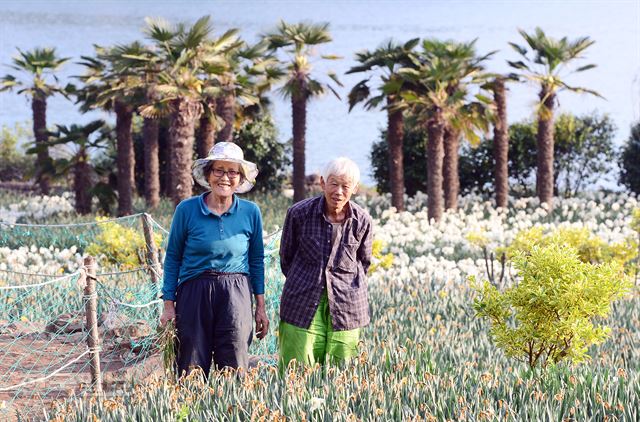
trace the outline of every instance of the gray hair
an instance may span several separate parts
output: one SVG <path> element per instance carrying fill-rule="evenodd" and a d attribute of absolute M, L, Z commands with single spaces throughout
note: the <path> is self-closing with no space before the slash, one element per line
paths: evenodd
<path fill-rule="evenodd" d="M 356 163 L 347 157 L 339 157 L 330 161 L 323 169 L 322 176 L 325 182 L 328 181 L 329 176 L 333 175 L 336 176 L 348 176 L 354 185 L 358 185 L 360 178 L 360 171 Z"/>

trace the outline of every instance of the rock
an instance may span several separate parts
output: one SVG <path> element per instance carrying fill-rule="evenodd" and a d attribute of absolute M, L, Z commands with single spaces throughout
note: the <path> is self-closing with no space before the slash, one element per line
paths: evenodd
<path fill-rule="evenodd" d="M 108 324 L 104 324 L 102 328 L 105 338 L 123 337 L 130 338 L 136 338 L 145 337 L 153 334 L 153 331 L 147 321 L 143 320 L 138 320 L 134 321 L 117 319 L 112 321 Z"/>
<path fill-rule="evenodd" d="M 143 320 L 137 320 L 132 324 L 127 327 L 127 334 L 132 338 L 136 338 L 145 337 L 153 334 L 153 331 L 147 322 Z"/>
<path fill-rule="evenodd" d="M 40 336 L 45 329 L 44 323 L 27 321 L 16 321 L 9 324 L 5 328 L 8 334 L 15 338 L 28 336 L 31 337 L 36 337 Z"/>
<path fill-rule="evenodd" d="M 86 342 L 86 334 L 83 332 L 77 332 L 79 333 L 70 334 L 61 338 L 62 343 L 66 343 L 75 344 L 82 343 Z"/>
<path fill-rule="evenodd" d="M 48 324 L 45 330 L 52 333 L 73 333 L 80 332 L 84 330 L 85 326 L 84 316 L 79 316 L 68 313 L 60 315 L 53 321 Z"/>

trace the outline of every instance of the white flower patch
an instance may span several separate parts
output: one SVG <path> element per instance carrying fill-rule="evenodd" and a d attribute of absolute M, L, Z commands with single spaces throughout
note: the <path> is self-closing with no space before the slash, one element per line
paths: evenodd
<path fill-rule="evenodd" d="M 73 194 L 66 192 L 59 196 L 33 196 L 14 204 L 10 204 L 7 208 L 0 207 L 0 222 L 16 223 L 22 219 L 35 220 L 42 220 L 52 216 L 74 212 L 74 203 Z"/>
<path fill-rule="evenodd" d="M 392 253 L 394 257 L 393 265 L 387 269 L 378 269 L 371 277 L 371 282 L 392 283 L 418 279 L 445 288 L 466 283 L 469 275 L 486 278 L 487 266 L 481 248 L 473 245 L 467 239 L 468 234 L 481 233 L 486 240 L 487 254 L 511 243 L 519 232 L 541 226 L 546 233 L 562 228 L 585 228 L 609 244 L 624 242 L 631 238 L 636 239 L 639 235 L 630 228 L 632 210 L 638 206 L 638 200 L 634 195 L 623 193 L 604 194 L 597 192 L 570 199 L 556 198 L 552 210 L 539 206 L 538 198 L 522 198 L 512 201 L 508 208 L 496 210 L 492 203 L 472 194 L 460 199 L 458 212 L 445 212 L 440 222 L 429 222 L 426 210 L 426 195 L 420 193 L 405 202 L 407 211 L 398 213 L 389 207 L 390 199 L 388 195 L 370 199 L 361 203 L 369 209 L 375 221 L 374 237 L 383 241 L 386 246 L 383 253 Z M 493 270 L 497 278 L 502 269 L 498 257 L 493 257 Z M 491 260 L 488 264 L 491 271 Z"/>
<path fill-rule="evenodd" d="M 71 248 L 62 250 L 51 247 L 48 248 L 32 246 L 24 246 L 17 249 L 12 249 L 5 247 L 0 247 L 0 270 L 22 273 L 56 275 L 74 272 L 83 265 L 83 257 L 77 252 L 77 248 L 73 245 Z"/>

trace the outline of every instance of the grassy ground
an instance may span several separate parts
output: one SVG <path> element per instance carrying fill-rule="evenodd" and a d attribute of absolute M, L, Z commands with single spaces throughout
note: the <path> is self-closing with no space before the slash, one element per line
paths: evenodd
<path fill-rule="evenodd" d="M 640 353 L 637 344 L 640 333 L 640 299 L 637 293 L 615 304 L 611 316 L 604 323 L 612 328 L 610 340 L 589 349 L 591 360 L 583 365 L 561 364 L 549 367 L 547 371 L 531 370 L 523 363 L 507 357 L 490 339 L 488 324 L 476 318 L 472 305 L 475 295 L 463 278 L 454 280 L 428 274 L 442 265 L 478 265 L 470 261 L 463 233 L 472 220 L 449 216 L 448 225 L 439 226 L 412 220 L 424 212 L 417 209 L 415 213 L 383 218 L 378 223 L 376 236 L 385 237 L 395 250 L 394 269 L 376 273 L 369 288 L 372 322 L 363 332 L 360 356 L 345 367 L 293 369 L 281 376 L 274 366 L 261 365 L 240 378 L 227 373 L 213 373 L 207 385 L 196 379 L 177 385 L 165 378 L 129 386 L 115 395 L 95 399 L 81 398 L 60 405 L 49 413 L 51 419 L 60 421 L 229 420 L 282 420 L 283 415 L 292 420 L 502 420 L 515 421 L 568 420 L 573 421 L 640 420 Z M 512 210 L 515 216 L 493 221 L 492 212 L 475 203 L 460 213 L 487 224 L 487 233 L 531 219 L 536 224 L 543 220 L 553 226 L 562 221 L 586 221 L 588 216 L 600 222 L 602 231 L 628 219 L 629 210 L 623 207 L 631 199 L 606 197 L 606 206 L 600 208 L 591 200 L 558 205 L 558 222 L 541 211 L 527 208 Z M 267 231 L 281 225 L 289 200 L 281 197 L 255 195 L 250 198 L 261 206 Z M 174 209 L 167 201 L 152 214 L 167 229 Z M 433 260 L 415 276 L 408 277 L 422 258 L 445 253 L 452 256 L 451 261 Z M 389 204 L 379 203 L 383 215 Z M 68 221 L 78 221 L 73 215 L 67 215 Z M 451 230 L 460 225 L 460 233 Z M 276 340 L 275 328 L 270 339 Z M 537 221 L 529 215 L 538 213 Z"/>
<path fill-rule="evenodd" d="M 528 370 L 525 365 L 507 358 L 490 342 L 485 325 L 473 315 L 469 290 L 460 289 L 447 294 L 435 294 L 428 285 L 395 285 L 390 281 L 388 286 L 377 285 L 371 287 L 372 324 L 364 330 L 360 356 L 344 368 L 309 368 L 305 370 L 292 370 L 280 377 L 275 367 L 263 366 L 253 369 L 245 378 L 215 372 L 207 385 L 195 379 L 177 386 L 164 378 L 130 388 L 122 395 L 102 400 L 77 400 L 69 407 L 56 410 L 54 420 L 83 421 L 94 415 L 102 421 L 146 420 L 279 420 L 285 415 L 292 420 L 431 420 L 498 420 L 521 421 L 560 420 L 591 421 L 614 420 L 639 420 L 640 398 L 640 355 L 635 343 L 639 331 L 639 300 L 635 298 L 619 304 L 609 322 L 615 326 L 611 339 L 602 346 L 591 350 L 593 359 L 589 364 L 573 367 L 563 364 L 542 373 Z"/>

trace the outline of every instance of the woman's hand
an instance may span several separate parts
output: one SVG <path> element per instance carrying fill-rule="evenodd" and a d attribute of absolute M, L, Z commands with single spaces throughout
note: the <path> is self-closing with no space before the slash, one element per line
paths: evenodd
<path fill-rule="evenodd" d="M 176 316 L 175 309 L 175 301 L 165 300 L 164 303 L 164 308 L 160 318 L 160 324 L 161 326 L 165 326 L 168 321 L 174 320 Z"/>
<path fill-rule="evenodd" d="M 256 325 L 256 335 L 258 339 L 263 339 L 267 335 L 269 327 L 269 321 L 266 314 L 266 308 L 264 300 L 264 295 L 255 295 L 256 301 L 255 321 Z"/>

